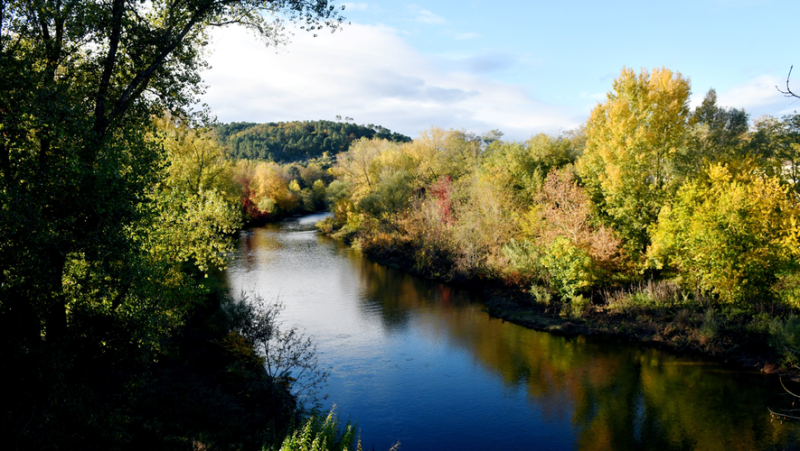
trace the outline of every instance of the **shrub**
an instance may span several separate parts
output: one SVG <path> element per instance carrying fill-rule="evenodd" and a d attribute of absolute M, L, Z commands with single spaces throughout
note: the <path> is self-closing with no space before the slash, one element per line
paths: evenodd
<path fill-rule="evenodd" d="M 569 316 L 573 318 L 582 318 L 588 308 L 590 304 L 590 299 L 581 295 L 574 295 L 569 300 Z"/>
<path fill-rule="evenodd" d="M 699 330 L 701 338 L 708 342 L 714 341 L 718 335 L 722 325 L 720 320 L 714 308 L 706 310 L 704 317 L 704 320 Z"/>
<path fill-rule="evenodd" d="M 770 340 L 773 347 L 781 356 L 785 364 L 792 366 L 796 366 L 800 361 L 800 318 L 796 315 L 791 315 L 784 319 L 774 318 L 770 323 L 769 330 L 771 335 Z"/>
<path fill-rule="evenodd" d="M 549 306 L 552 298 L 550 290 L 543 286 L 535 284 L 533 284 L 530 289 L 530 293 L 534 303 L 540 305 Z"/>
<path fill-rule="evenodd" d="M 586 251 L 575 246 L 567 239 L 563 237 L 558 237 L 552 243 L 542 261 L 550 275 L 553 288 L 563 297 L 567 299 L 575 296 L 592 285 L 594 280 L 592 260 Z"/>
<path fill-rule="evenodd" d="M 518 273 L 529 280 L 546 280 L 548 275 L 547 270 L 542 263 L 542 258 L 544 253 L 541 248 L 530 241 L 526 239 L 519 241 L 512 239 L 502 247 L 501 251 L 504 257 L 508 259 L 509 269 Z"/>

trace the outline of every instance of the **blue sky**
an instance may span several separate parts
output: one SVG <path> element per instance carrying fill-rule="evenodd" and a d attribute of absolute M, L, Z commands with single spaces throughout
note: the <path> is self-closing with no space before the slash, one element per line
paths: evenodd
<path fill-rule="evenodd" d="M 790 65 L 798 64 L 796 89 L 800 90 L 800 54 L 797 31 L 800 26 L 800 3 L 795 1 L 709 0 L 658 2 L 635 1 L 577 2 L 431 1 L 415 3 L 383 0 L 343 4 L 349 24 L 334 34 L 322 32 L 317 38 L 298 30 L 285 46 L 267 48 L 244 30 L 230 28 L 214 31 L 209 60 L 213 66 L 205 75 L 208 91 L 204 98 L 221 122 L 335 119 L 336 114 L 353 117 L 355 122 L 379 124 L 413 137 L 429 126 L 462 129 L 478 133 L 500 128 L 509 139 L 523 140 L 538 132 L 556 133 L 579 126 L 611 87 L 611 83 L 623 67 L 641 68 L 666 67 L 691 79 L 693 105 L 697 105 L 709 88 L 716 88 L 721 104 L 746 109 L 753 119 L 763 114 L 779 116 L 800 109 L 800 102 L 780 96 L 774 85 L 784 83 Z"/>

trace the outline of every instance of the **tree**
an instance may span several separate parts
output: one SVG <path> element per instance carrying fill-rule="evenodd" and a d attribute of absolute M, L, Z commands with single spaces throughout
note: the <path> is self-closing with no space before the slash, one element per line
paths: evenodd
<path fill-rule="evenodd" d="M 482 166 L 505 184 L 514 188 L 520 202 L 528 203 L 541 187 L 544 180 L 552 169 L 562 167 L 575 161 L 576 157 L 572 144 L 568 139 L 551 137 L 545 134 L 538 134 L 523 144 L 514 142 L 510 143 L 496 142 L 488 146 L 485 152 L 485 157 Z"/>
<path fill-rule="evenodd" d="M 660 269 L 677 267 L 686 281 L 705 291 L 715 293 L 722 302 L 760 302 L 769 296 L 769 289 L 780 273 L 789 269 L 800 255 L 798 245 L 798 208 L 788 195 L 788 187 L 782 185 L 778 179 L 765 177 L 755 168 L 733 172 L 727 166 L 715 165 L 708 169 L 706 179 L 688 183 L 680 188 L 674 201 L 660 212 L 658 225 L 651 230 L 653 244 L 648 253 L 651 264 Z"/>
<path fill-rule="evenodd" d="M 717 159 L 728 154 L 734 154 L 741 148 L 748 129 L 748 117 L 745 111 L 734 108 L 722 108 L 717 105 L 717 95 L 715 89 L 710 89 L 706 95 L 701 105 L 697 107 L 689 119 L 689 123 L 694 126 L 705 125 L 703 144 L 707 150 L 704 156 L 706 161 Z"/>
<path fill-rule="evenodd" d="M 192 128 L 184 121 L 177 121 L 170 117 L 166 117 L 158 123 L 159 131 L 163 138 L 168 161 L 166 183 L 169 188 L 184 191 L 188 193 L 195 194 L 205 191 L 216 191 L 232 204 L 239 201 L 240 194 L 234 185 L 233 176 L 233 164 L 227 159 L 224 149 L 218 143 L 215 137 L 208 130 Z"/>
<path fill-rule="evenodd" d="M 226 306 L 226 312 L 233 322 L 236 332 L 251 342 L 263 360 L 268 375 L 281 383 L 289 385 L 294 394 L 303 396 L 312 405 L 319 401 L 316 397 L 318 389 L 325 385 L 331 369 L 320 366 L 315 344 L 296 327 L 286 328 L 281 326 L 278 317 L 285 307 L 281 302 L 268 303 L 258 295 L 251 297 L 243 293 L 238 300 Z"/>
<path fill-rule="evenodd" d="M 586 129 L 587 140 L 585 152 L 577 164 L 578 172 L 603 217 L 619 231 L 633 255 L 641 255 L 648 243 L 647 228 L 656 220 L 659 210 L 675 187 L 674 167 L 676 155 L 684 144 L 688 115 L 689 80 L 665 68 L 648 71 L 644 70 L 637 76 L 631 69 L 625 68 L 613 84 L 613 90 L 607 94 L 607 100 L 592 111 Z"/>
<path fill-rule="evenodd" d="M 174 327 L 182 322 L 196 299 L 198 284 L 190 276 L 208 268 L 201 255 L 215 257 L 222 248 L 203 240 L 221 238 L 231 225 L 223 202 L 208 196 L 161 192 L 165 151 L 156 136 L 153 120 L 169 110 L 188 118 L 201 87 L 199 74 L 205 65 L 202 55 L 209 27 L 230 24 L 245 25 L 270 43 L 285 41 L 285 20 L 301 20 L 306 28 L 316 31 L 323 24 L 337 29 L 342 19 L 326 0 L 193 0 L 178 2 L 23 0 L 0 3 L 0 211 L 0 341 L 3 347 L 3 372 L 23 388 L 4 400 L 6 416 L 0 441 L 13 444 L 22 436 L 65 447 L 93 443 L 79 439 L 81 432 L 64 425 L 88 418 L 80 409 L 91 399 L 103 404 L 103 396 L 87 396 L 88 374 L 109 375 L 110 369 L 153 359 Z M 113 415 L 95 414 L 94 432 L 114 436 L 124 422 L 117 414 L 125 408 L 120 404 Z M 203 235 L 196 243 L 204 248 L 187 253 L 181 232 Z"/>
<path fill-rule="evenodd" d="M 283 18 L 270 22 L 262 12 L 302 20 L 313 30 L 324 24 L 336 28 L 342 19 L 325 0 L 234 1 L 230 0 L 144 3 L 121 0 L 103 3 L 76 0 L 4 2 L 0 25 L 0 63 L 4 88 L 0 101 L 2 188 L 4 215 L 2 240 L 4 256 L 0 272 L 30 284 L 12 297 L 41 299 L 43 311 L 31 315 L 44 314 L 49 340 L 60 340 L 67 326 L 67 304 L 62 292 L 62 278 L 69 254 L 86 253 L 102 260 L 117 251 L 122 225 L 135 219 L 143 188 L 153 181 L 160 156 L 157 147 L 148 143 L 146 126 L 153 114 L 166 110 L 186 111 L 201 88 L 198 74 L 205 64 L 201 56 L 209 25 L 242 24 L 272 43 L 284 40 Z M 35 261 L 35 267 L 24 269 L 15 263 L 24 260 Z M 30 271 L 42 277 L 23 276 L 19 271 Z"/>
<path fill-rule="evenodd" d="M 753 160 L 757 161 L 765 173 L 779 177 L 796 193 L 800 193 L 800 115 L 786 115 L 780 119 L 769 116 L 763 116 L 754 121 L 754 130 L 751 134 L 748 145 L 749 155 Z"/>

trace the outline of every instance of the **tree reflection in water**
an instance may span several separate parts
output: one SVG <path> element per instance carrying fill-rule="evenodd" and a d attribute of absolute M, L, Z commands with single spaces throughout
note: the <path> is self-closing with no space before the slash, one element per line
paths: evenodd
<path fill-rule="evenodd" d="M 360 258 L 361 280 L 367 284 L 362 306 L 365 314 L 378 315 L 387 331 L 407 327 L 410 312 L 421 312 L 435 319 L 426 323 L 430 332 L 471 353 L 485 368 L 498 374 L 507 386 L 525 389 L 530 402 L 536 404 L 546 416 L 559 418 L 569 415 L 577 433 L 576 444 L 580 450 L 638 449 L 645 450 L 740 450 L 797 448 L 798 425 L 772 420 L 766 407 L 781 392 L 777 379 L 726 368 L 720 364 L 697 361 L 656 350 L 585 337 L 566 338 L 522 328 L 488 316 L 475 296 L 444 284 L 426 281 Z"/>
<path fill-rule="evenodd" d="M 458 448 L 463 449 L 528 448 L 599 450 L 737 450 L 798 448 L 798 423 L 772 421 L 767 408 L 791 402 L 776 378 L 728 369 L 724 366 L 612 341 L 584 337 L 566 338 L 530 330 L 489 317 L 476 295 L 444 284 L 424 280 L 371 262 L 358 253 L 313 232 L 311 225 L 298 222 L 270 226 L 241 237 L 239 252 L 228 273 L 234 293 L 255 288 L 268 300 L 280 297 L 287 305 L 287 320 L 294 321 L 318 339 L 326 365 L 333 365 L 330 399 L 360 424 L 367 444 L 385 439 L 388 447 L 398 438 L 406 449 Z"/>

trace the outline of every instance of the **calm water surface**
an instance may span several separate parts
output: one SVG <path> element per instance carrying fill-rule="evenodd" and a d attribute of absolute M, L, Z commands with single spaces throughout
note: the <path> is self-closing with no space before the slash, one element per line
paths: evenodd
<path fill-rule="evenodd" d="M 402 450 L 573 450 L 701 449 L 710 450 L 800 449 L 798 423 L 771 421 L 766 407 L 786 407 L 789 400 L 776 379 L 726 368 L 720 365 L 670 355 L 662 352 L 582 337 L 566 338 L 529 330 L 488 316 L 477 296 L 444 284 L 431 282 L 373 263 L 352 250 L 315 232 L 314 223 L 323 217 L 315 215 L 256 229 L 252 235 L 242 235 L 237 255 L 227 273 L 232 292 L 247 290 L 285 302 L 284 323 L 299 326 L 315 338 L 322 363 L 334 369 L 324 393 L 329 395 L 326 408 L 335 403 L 339 413 L 358 422 L 365 448 L 387 449 L 398 440 Z"/>

